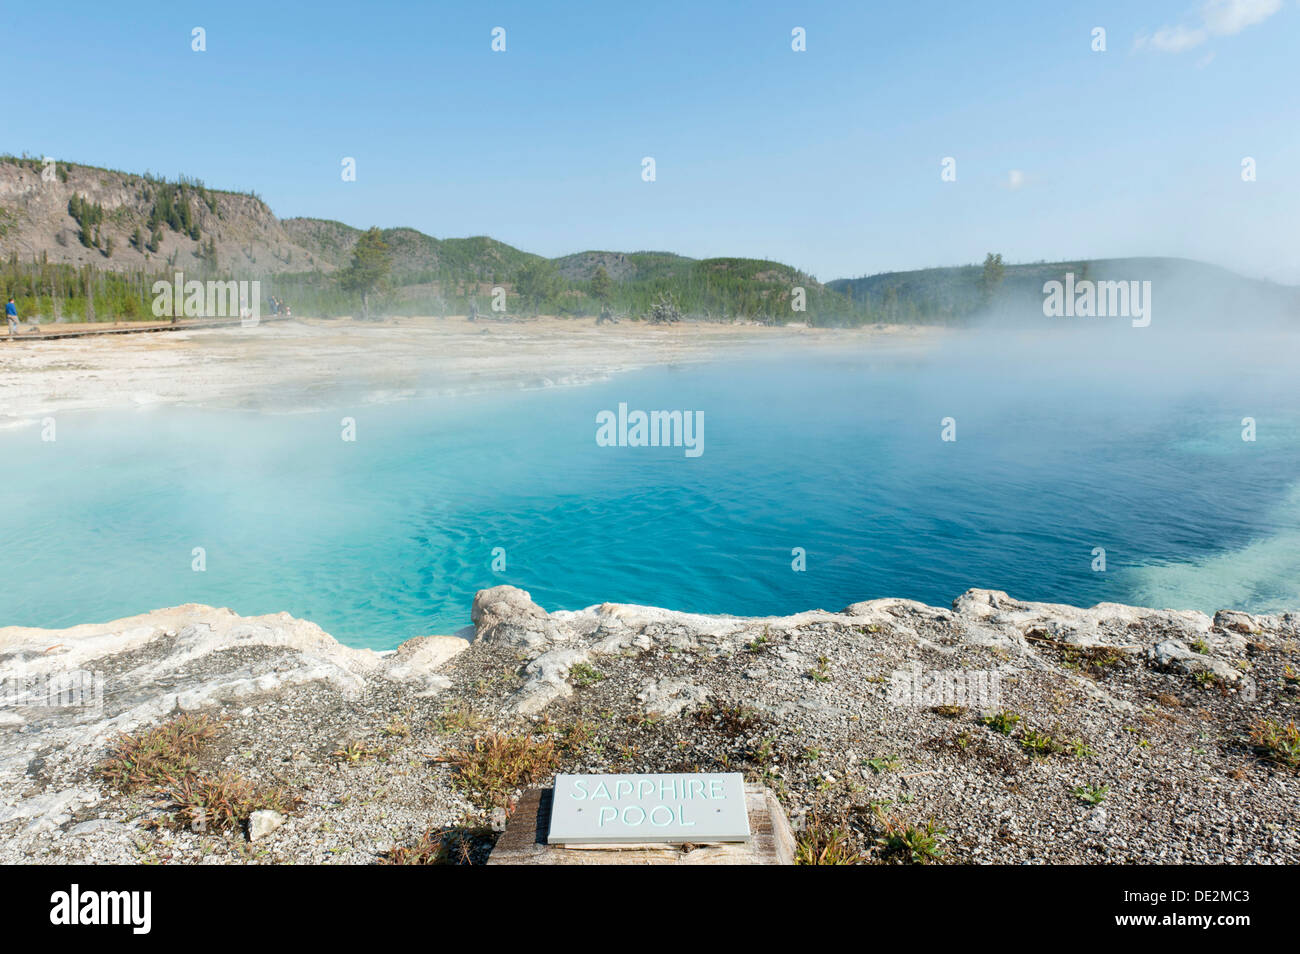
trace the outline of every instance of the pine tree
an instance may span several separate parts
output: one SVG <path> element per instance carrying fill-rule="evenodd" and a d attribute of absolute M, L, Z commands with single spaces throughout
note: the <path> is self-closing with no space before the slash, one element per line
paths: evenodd
<path fill-rule="evenodd" d="M 1004 278 L 1005 270 L 1001 253 L 988 253 L 983 264 L 983 272 L 981 278 L 981 291 L 986 303 L 995 295 Z"/>
<path fill-rule="evenodd" d="M 602 264 L 597 267 L 592 277 L 590 292 L 592 297 L 603 304 L 607 302 L 612 290 L 612 281 Z"/>
<path fill-rule="evenodd" d="M 339 284 L 342 290 L 360 293 L 363 319 L 369 319 L 369 299 L 371 294 L 383 287 L 387 279 L 391 265 L 389 250 L 378 227 L 372 227 L 359 237 L 353 251 L 352 262 L 339 274 Z"/>

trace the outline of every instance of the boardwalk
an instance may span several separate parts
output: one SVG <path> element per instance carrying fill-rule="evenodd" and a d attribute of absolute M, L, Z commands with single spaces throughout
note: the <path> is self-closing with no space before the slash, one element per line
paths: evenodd
<path fill-rule="evenodd" d="M 156 321 L 59 324 L 34 327 L 23 326 L 16 336 L 0 335 L 1 340 L 20 342 L 31 342 L 97 336 L 176 331 L 241 325 L 241 318 L 222 318 L 218 319 L 197 319 L 160 322 Z M 286 320 L 286 316 L 279 315 L 259 318 L 258 323 Z"/>

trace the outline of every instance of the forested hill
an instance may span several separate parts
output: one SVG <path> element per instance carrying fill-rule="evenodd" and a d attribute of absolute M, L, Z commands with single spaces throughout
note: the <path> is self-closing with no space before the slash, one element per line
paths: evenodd
<path fill-rule="evenodd" d="M 351 314 L 357 305 L 356 296 L 340 287 L 337 276 L 350 262 L 363 230 L 337 221 L 303 217 L 279 220 L 258 195 L 213 189 L 198 180 L 129 173 L 70 162 L 7 156 L 0 158 L 0 251 L 5 289 L 19 297 L 22 313 L 50 317 L 148 317 L 151 278 L 183 270 L 188 276 L 261 280 L 263 292 L 297 305 L 298 313 Z M 487 311 L 493 287 L 506 289 L 508 310 L 640 317 L 665 296 L 687 317 L 781 321 L 860 321 L 846 298 L 829 292 L 813 278 L 781 263 L 739 258 L 696 260 L 669 253 L 590 251 L 549 260 L 486 236 L 438 239 L 413 228 L 381 228 L 388 266 L 382 290 L 374 297 L 380 311 L 399 314 L 465 313 L 473 301 Z"/>
<path fill-rule="evenodd" d="M 985 312 L 1032 319 L 1041 316 L 1045 284 L 1073 275 L 1075 281 L 1150 281 L 1163 310 L 1208 316 L 1222 315 L 1227 321 L 1247 310 L 1300 319 L 1300 288 L 1245 277 L 1221 267 L 1186 259 L 1159 257 L 1134 257 L 1007 265 L 990 259 L 983 264 L 882 273 L 851 279 L 828 281 L 827 288 L 852 300 L 856 310 L 865 310 L 887 321 L 914 321 L 932 323 L 963 323 Z"/>
<path fill-rule="evenodd" d="M 380 230 L 389 251 L 392 279 L 398 286 L 426 282 L 468 280 L 507 282 L 512 274 L 526 265 L 545 260 L 540 256 L 526 252 L 486 236 L 463 238 L 437 239 L 412 228 L 400 227 Z M 362 230 L 337 221 L 301 217 L 282 220 L 283 227 L 294 243 L 308 250 L 327 269 L 346 267 Z"/>
<path fill-rule="evenodd" d="M 1042 316 L 1043 284 L 1073 271 L 1077 279 L 1150 280 L 1160 285 L 1163 303 L 1213 304 L 1227 311 L 1253 302 L 1300 318 L 1296 289 L 1247 279 L 1210 265 L 1174 259 L 1121 259 L 1013 265 L 992 256 L 982 265 L 895 272 L 821 283 L 812 276 L 780 262 L 734 257 L 695 259 L 665 251 L 584 251 L 549 259 L 486 236 L 438 239 L 411 227 L 379 229 L 385 263 L 383 279 L 369 294 L 377 312 L 391 314 L 464 314 L 474 306 L 487 312 L 495 288 L 505 289 L 507 312 L 642 317 L 667 300 L 687 318 L 850 325 L 878 322 L 961 323 L 995 310 Z M 257 194 L 212 189 L 199 180 L 129 173 L 69 162 L 0 155 L 0 291 L 19 297 L 20 314 L 59 318 L 149 317 L 151 280 L 181 271 L 194 278 L 261 279 L 263 295 L 288 300 L 298 314 L 343 315 L 356 313 L 359 295 L 339 279 L 351 262 L 363 230 L 340 222 L 306 217 L 279 219 Z"/>

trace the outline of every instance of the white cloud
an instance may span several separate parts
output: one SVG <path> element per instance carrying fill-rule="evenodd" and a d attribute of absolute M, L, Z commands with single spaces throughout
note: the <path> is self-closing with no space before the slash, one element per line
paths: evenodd
<path fill-rule="evenodd" d="M 1013 190 L 1020 188 L 1024 183 L 1025 179 L 1023 171 L 1016 169 L 1011 169 L 1008 175 L 1007 187 Z"/>
<path fill-rule="evenodd" d="M 1208 37 L 1207 31 L 1202 28 L 1194 29 L 1182 26 L 1162 27 L 1147 39 L 1146 45 L 1153 49 L 1162 52 L 1180 53 L 1200 45 L 1206 41 Z"/>
<path fill-rule="evenodd" d="M 1159 52 L 1180 53 L 1202 45 L 1212 37 L 1232 36 L 1267 19 L 1282 9 L 1282 0 L 1207 0 L 1196 10 L 1193 23 L 1161 27 L 1152 34 L 1139 36 L 1136 45 L 1139 49 L 1151 49 Z"/>
<path fill-rule="evenodd" d="M 1280 10 L 1282 6 L 1282 0 L 1208 0 L 1202 8 L 1202 14 L 1206 27 L 1213 35 L 1220 36 L 1233 35 L 1268 18 Z"/>

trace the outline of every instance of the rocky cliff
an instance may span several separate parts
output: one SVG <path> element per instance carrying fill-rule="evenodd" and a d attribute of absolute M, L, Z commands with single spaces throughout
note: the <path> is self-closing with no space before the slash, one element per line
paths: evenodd
<path fill-rule="evenodd" d="M 252 278 L 281 273 L 332 272 L 347 265 L 362 230 L 336 221 L 311 218 L 279 219 L 257 195 L 210 189 L 195 180 L 168 180 L 71 163 L 4 157 L 0 162 L 0 257 L 26 264 L 43 261 L 53 264 L 89 265 L 109 271 L 163 273 L 173 268 Z M 489 238 L 437 239 L 410 228 L 383 229 L 392 259 L 392 279 L 400 285 L 439 277 L 499 279 L 538 257 Z"/>
<path fill-rule="evenodd" d="M 16 256 L 21 263 L 44 260 L 54 264 L 90 265 L 111 271 L 159 273 L 171 268 L 196 271 L 207 267 L 214 255 L 221 272 L 254 277 L 265 274 L 332 269 L 335 265 L 296 243 L 265 203 L 254 195 L 209 189 L 198 183 L 169 183 L 157 178 L 68 163 L 9 159 L 0 163 L 0 257 Z M 187 230 L 166 221 L 171 204 L 186 208 Z M 90 211 L 76 218 L 80 202 Z"/>
<path fill-rule="evenodd" d="M 518 589 L 504 586 L 478 593 L 464 634 L 411 640 L 389 655 L 343 647 L 313 624 L 283 615 L 248 618 L 196 604 L 68 630 L 0 629 L 0 663 L 6 694 L 0 717 L 0 862 L 474 861 L 483 859 L 519 792 L 561 771 L 739 771 L 777 791 L 799 835 L 803 860 L 891 862 L 1300 862 L 1296 721 L 1300 708 L 1300 617 L 1158 611 L 1105 603 L 1090 609 L 1015 601 L 1002 592 L 969 590 L 949 610 L 893 598 L 768 619 L 703 616 L 617 603 L 549 614 Z"/>

